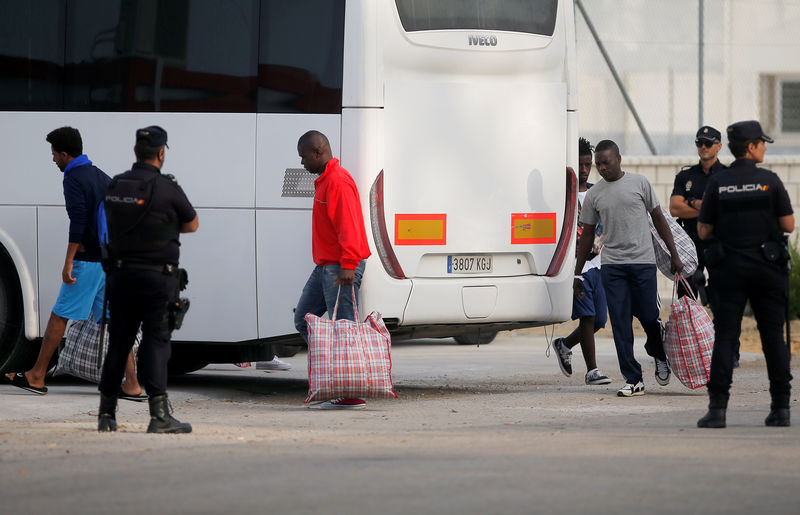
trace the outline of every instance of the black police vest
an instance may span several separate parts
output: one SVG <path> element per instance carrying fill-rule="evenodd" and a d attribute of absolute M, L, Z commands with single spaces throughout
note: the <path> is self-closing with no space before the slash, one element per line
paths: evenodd
<path fill-rule="evenodd" d="M 152 202 L 158 183 L 159 175 L 147 179 L 117 178 L 112 180 L 107 189 L 104 198 L 108 229 L 110 254 L 113 259 L 120 259 L 131 253 L 153 252 L 165 249 L 170 242 L 179 238 L 179 226 L 175 221 L 171 221 L 167 214 L 152 209 Z"/>
<path fill-rule="evenodd" d="M 757 172 L 743 176 L 728 175 L 718 183 L 719 220 L 715 228 L 715 234 L 725 244 L 739 248 L 753 248 L 768 240 L 773 240 L 779 231 L 778 221 L 775 212 L 772 188 L 774 182 L 765 174 Z"/>

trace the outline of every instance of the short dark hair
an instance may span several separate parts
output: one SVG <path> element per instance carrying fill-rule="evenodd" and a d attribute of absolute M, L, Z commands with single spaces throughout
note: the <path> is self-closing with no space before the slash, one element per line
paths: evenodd
<path fill-rule="evenodd" d="M 746 154 L 750 143 L 756 144 L 762 140 L 758 139 L 753 140 L 741 141 L 729 141 L 728 146 L 730 150 L 734 157 L 738 159 L 743 158 Z"/>
<path fill-rule="evenodd" d="M 579 137 L 579 156 L 583 156 L 587 155 L 591 156 L 593 151 L 593 147 L 588 140 L 582 137 Z"/>
<path fill-rule="evenodd" d="M 595 147 L 594 151 L 599 152 L 609 150 L 613 150 L 619 156 L 619 149 L 616 143 L 610 140 L 601 140 Z"/>
<path fill-rule="evenodd" d="M 141 145 L 137 144 L 134 148 L 134 153 L 138 162 L 154 160 L 157 157 L 162 146 L 156 146 L 156 147 L 145 145 Z"/>
<path fill-rule="evenodd" d="M 50 143 L 56 152 L 65 152 L 73 158 L 80 156 L 82 153 L 82 140 L 79 131 L 73 127 L 65 126 L 51 131 L 46 137 L 46 141 Z"/>
<path fill-rule="evenodd" d="M 298 141 L 298 148 L 301 148 L 307 145 L 311 145 L 312 148 L 316 150 L 322 150 L 327 147 L 330 148 L 330 144 L 328 138 L 321 132 L 314 130 L 310 130 L 301 136 Z"/>

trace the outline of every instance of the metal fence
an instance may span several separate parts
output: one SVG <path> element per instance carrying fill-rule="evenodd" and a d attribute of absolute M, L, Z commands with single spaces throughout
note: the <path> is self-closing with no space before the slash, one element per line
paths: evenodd
<path fill-rule="evenodd" d="M 800 25 L 800 0 L 576 0 L 576 19 L 580 131 L 591 140 L 614 139 L 627 155 L 682 155 L 693 153 L 694 134 L 699 126 L 709 124 L 724 132 L 726 126 L 738 120 L 757 119 L 777 142 L 769 147 L 772 154 L 800 154 L 800 57 L 800 38 L 795 37 L 796 27 Z"/>

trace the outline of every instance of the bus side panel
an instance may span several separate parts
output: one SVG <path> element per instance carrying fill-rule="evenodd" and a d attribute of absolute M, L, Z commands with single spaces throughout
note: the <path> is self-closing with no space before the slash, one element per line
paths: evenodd
<path fill-rule="evenodd" d="M 300 136 L 310 130 L 318 130 L 328 137 L 334 157 L 340 157 L 340 115 L 307 114 L 259 114 L 257 118 L 256 153 L 256 207 L 263 208 L 311 209 L 313 204 L 311 196 L 300 196 L 296 193 L 283 191 L 287 170 L 299 170 L 301 175 L 313 180 L 318 177 L 303 170 L 297 148 L 297 143 Z M 307 230 L 310 236 L 310 225 Z"/>
<path fill-rule="evenodd" d="M 0 137 L 7 147 L 16 151 L 6 153 L 4 167 L 7 172 L 0 175 L 0 203 L 44 205 L 64 205 L 61 173 L 53 162 L 49 144 L 45 140 L 47 133 L 55 128 L 67 125 L 77 128 L 81 132 L 84 152 L 93 163 L 112 177 L 129 169 L 135 160 L 133 150 L 136 129 L 150 125 L 160 125 L 168 132 L 169 142 L 163 173 L 173 173 L 195 207 L 252 207 L 254 202 L 255 141 L 253 137 L 255 129 L 255 114 L 221 113 L 109 113 L 87 112 L 5 112 L 0 127 Z"/>
<path fill-rule="evenodd" d="M 39 321 L 39 334 L 43 335 L 62 283 L 62 273 L 68 241 L 69 221 L 64 206 L 40 206 L 38 210 L 38 230 L 37 249 L 39 258 L 38 267 L 39 284 L 38 299 L 39 312 L 43 314 Z"/>
<path fill-rule="evenodd" d="M 305 283 L 314 266 L 311 251 L 311 212 L 307 210 L 259 210 L 256 214 L 258 305 L 259 337 L 264 338 L 295 333 L 294 321 L 294 311 Z"/>
<path fill-rule="evenodd" d="M 183 326 L 173 337 L 179 340 L 213 341 L 225 342 L 251 340 L 257 338 L 256 304 L 255 217 L 252 210 L 213 209 L 198 209 L 199 230 L 195 233 L 181 235 L 181 267 L 188 271 L 189 283 L 187 289 L 180 295 L 190 298 L 191 306 Z"/>
<path fill-rule="evenodd" d="M 38 277 L 36 271 L 38 262 L 36 236 L 36 208 L 30 207 L 0 206 L 0 243 L 6 250 L 14 262 L 20 282 L 24 312 L 25 335 L 29 340 L 39 336 L 39 308 L 37 303 Z"/>

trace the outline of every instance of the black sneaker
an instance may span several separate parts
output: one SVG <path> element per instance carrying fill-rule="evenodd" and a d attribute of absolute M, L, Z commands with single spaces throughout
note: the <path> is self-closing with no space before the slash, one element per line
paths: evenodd
<path fill-rule="evenodd" d="M 570 377 L 572 374 L 572 367 L 571 363 L 572 351 L 565 346 L 564 342 L 564 338 L 557 338 L 552 341 L 552 345 L 556 355 L 560 369 L 565 376 Z"/>
<path fill-rule="evenodd" d="M 611 384 L 611 379 L 601 373 L 598 368 L 596 368 L 586 373 L 585 378 L 585 383 L 588 385 L 602 385 Z"/>
<path fill-rule="evenodd" d="M 655 362 L 655 378 L 659 385 L 664 386 L 668 385 L 670 381 L 671 375 L 671 371 L 668 362 L 661 360 L 657 358 L 654 358 Z"/>

